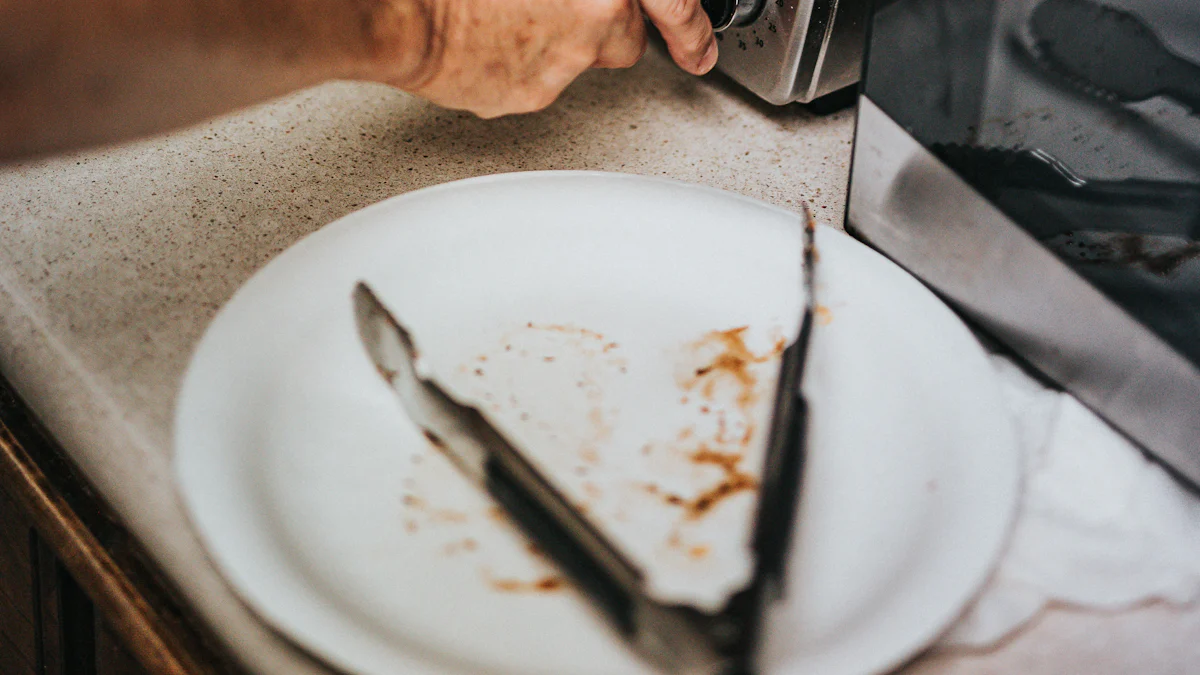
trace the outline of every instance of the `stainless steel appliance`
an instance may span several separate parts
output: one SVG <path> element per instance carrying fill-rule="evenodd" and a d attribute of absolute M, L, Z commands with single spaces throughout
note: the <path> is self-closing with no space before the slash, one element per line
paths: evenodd
<path fill-rule="evenodd" d="M 713 22 L 720 45 L 719 69 L 765 100 L 780 105 L 795 101 L 808 102 L 854 84 L 859 80 L 864 40 L 864 33 L 870 0 L 703 0 L 703 5 Z"/>
<path fill-rule="evenodd" d="M 870 20 L 848 207 L 848 228 L 927 282 L 963 314 L 1087 404 L 1187 480 L 1200 486 L 1200 92 L 1200 6 L 1192 0 L 879 0 Z"/>

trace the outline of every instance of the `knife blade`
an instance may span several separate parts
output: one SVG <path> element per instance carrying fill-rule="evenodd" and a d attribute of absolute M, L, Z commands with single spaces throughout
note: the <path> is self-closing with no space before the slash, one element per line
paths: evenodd
<path fill-rule="evenodd" d="M 814 220 L 805 203 L 803 280 L 805 307 L 798 339 L 784 350 L 752 540 L 756 571 L 750 583 L 731 597 L 724 609 L 714 615 L 686 605 L 661 603 L 643 592 L 643 574 L 522 453 L 504 433 L 491 425 L 478 409 L 457 399 L 436 382 L 410 333 L 363 281 L 352 292 L 358 334 L 375 368 L 396 394 L 407 414 L 432 444 L 447 455 L 469 477 L 495 499 L 523 533 L 549 557 L 615 631 L 648 662 L 664 672 L 686 675 L 712 675 L 755 672 L 754 660 L 766 607 L 784 594 L 784 565 L 794 521 L 805 448 L 806 408 L 800 389 L 814 306 Z"/>

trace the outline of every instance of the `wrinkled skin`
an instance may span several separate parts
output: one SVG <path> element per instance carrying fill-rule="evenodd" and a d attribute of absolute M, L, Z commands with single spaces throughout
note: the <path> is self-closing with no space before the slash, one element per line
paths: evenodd
<path fill-rule="evenodd" d="M 716 44 L 710 23 L 697 0 L 516 0 L 423 0 L 431 18 L 433 40 L 425 66 L 411 81 L 382 79 L 445 107 L 469 110 L 485 118 L 540 110 L 551 104 L 572 81 L 589 68 L 627 68 L 637 63 L 646 50 L 645 17 L 653 21 L 663 35 L 676 62 L 687 71 L 702 75 L 716 63 Z"/>

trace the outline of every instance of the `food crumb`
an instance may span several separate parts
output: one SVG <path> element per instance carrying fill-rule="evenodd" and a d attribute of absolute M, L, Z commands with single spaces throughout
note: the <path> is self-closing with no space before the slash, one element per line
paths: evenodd
<path fill-rule="evenodd" d="M 832 323 L 833 319 L 833 313 L 829 307 L 822 305 L 817 305 L 814 309 L 815 317 L 817 321 L 818 325 L 826 326 Z"/>
<path fill-rule="evenodd" d="M 535 582 L 535 588 L 540 591 L 547 592 L 557 590 L 562 587 L 563 583 L 562 579 L 557 577 L 546 577 Z"/>
<path fill-rule="evenodd" d="M 438 449 L 445 447 L 445 443 L 437 434 L 430 430 L 423 428 L 422 433 L 429 442 Z M 420 461 L 414 457 L 414 463 L 420 463 Z"/>

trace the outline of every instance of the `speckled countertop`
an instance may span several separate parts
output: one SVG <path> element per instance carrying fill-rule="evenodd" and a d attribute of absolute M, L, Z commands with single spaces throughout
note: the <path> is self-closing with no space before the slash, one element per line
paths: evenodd
<path fill-rule="evenodd" d="M 306 234 L 362 206 L 421 187 L 482 174 L 539 169 L 593 169 L 666 176 L 723 188 L 790 208 L 807 198 L 824 221 L 840 225 L 849 166 L 853 112 L 816 117 L 797 107 L 774 109 L 756 102 L 720 78 L 697 79 L 684 75 L 653 49 L 644 62 L 630 71 L 597 71 L 584 76 L 553 108 L 536 115 L 490 121 L 440 109 L 384 87 L 349 83 L 330 84 L 169 136 L 114 149 L 0 168 L 0 366 L 130 529 L 215 630 L 253 671 L 280 673 L 326 672 L 255 619 L 226 587 L 195 538 L 177 500 L 170 474 L 172 409 L 192 349 L 217 310 L 255 270 Z M 1057 673 L 1035 668 L 1047 654 L 1074 649 L 1080 666 L 1092 663 L 1095 623 L 1130 620 L 1054 613 L 998 653 L 926 659 L 913 667 L 921 672 L 964 673 L 988 669 Z M 1163 640 L 1179 639 L 1188 628 L 1164 620 Z M 1153 606 L 1134 619 L 1153 622 Z M 1121 669 L 1087 668 L 1091 672 L 1134 672 Z"/>

